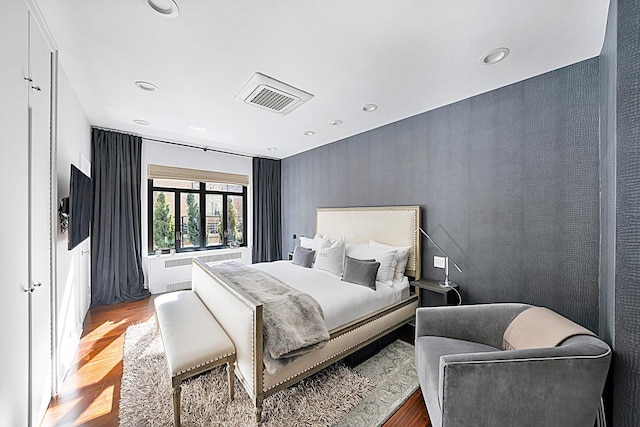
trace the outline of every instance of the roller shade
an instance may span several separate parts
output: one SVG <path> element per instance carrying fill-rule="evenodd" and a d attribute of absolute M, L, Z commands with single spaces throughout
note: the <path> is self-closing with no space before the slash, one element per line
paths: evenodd
<path fill-rule="evenodd" d="M 249 177 L 246 175 L 209 171 L 191 169 L 149 164 L 148 167 L 148 179 L 176 179 L 203 182 L 210 182 L 249 186 Z"/>

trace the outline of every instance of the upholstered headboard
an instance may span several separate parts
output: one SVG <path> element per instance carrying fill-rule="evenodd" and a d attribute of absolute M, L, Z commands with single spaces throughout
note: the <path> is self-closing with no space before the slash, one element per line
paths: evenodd
<path fill-rule="evenodd" d="M 353 243 L 368 243 L 370 239 L 392 246 L 408 246 L 412 248 L 405 272 L 405 275 L 419 279 L 421 270 L 420 261 L 420 238 L 417 230 L 420 223 L 420 206 L 386 206 L 382 207 L 332 208 L 317 208 L 316 233 L 334 239 L 344 236 L 346 242 Z"/>

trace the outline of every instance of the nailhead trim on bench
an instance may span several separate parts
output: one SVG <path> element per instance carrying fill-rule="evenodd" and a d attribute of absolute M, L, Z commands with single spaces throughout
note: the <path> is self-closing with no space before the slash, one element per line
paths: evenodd
<path fill-rule="evenodd" d="M 184 381 L 200 372 L 207 371 L 224 364 L 228 364 L 229 386 L 229 393 L 230 399 L 233 399 L 234 390 L 233 385 L 233 375 L 236 353 L 233 344 L 224 331 L 219 325 L 214 317 L 212 321 L 217 324 L 219 328 L 218 334 L 224 334 L 232 345 L 231 351 L 204 362 L 198 364 L 187 369 L 183 369 L 175 374 L 171 375 L 173 390 L 173 399 L 174 427 L 180 427 L 181 423 L 180 418 L 180 390 Z M 159 318 L 159 314 L 158 310 L 154 310 L 158 327 L 162 335 L 162 327 Z M 162 342 L 166 355 L 166 344 L 163 337 Z M 193 292 L 191 291 L 183 291 L 186 292 Z"/>
<path fill-rule="evenodd" d="M 219 360 L 227 358 L 230 356 L 235 355 L 235 351 L 230 353 L 229 353 L 211 360 L 204 362 L 193 367 L 179 372 L 172 377 L 175 377 L 184 374 L 199 368 L 203 366 L 207 365 Z"/>

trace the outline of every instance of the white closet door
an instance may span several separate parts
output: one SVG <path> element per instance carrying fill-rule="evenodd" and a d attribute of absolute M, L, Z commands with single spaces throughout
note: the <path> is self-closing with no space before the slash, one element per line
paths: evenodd
<path fill-rule="evenodd" d="M 30 72 L 32 81 L 29 96 L 31 129 L 30 140 L 30 278 L 34 290 L 31 294 L 30 316 L 31 320 L 31 417 L 32 425 L 39 425 L 51 398 L 52 380 L 51 309 L 51 218 L 51 185 L 50 122 L 51 52 L 34 20 L 30 18 Z"/>
<path fill-rule="evenodd" d="M 47 144 L 45 148 L 49 151 L 50 143 L 49 132 L 51 100 L 51 52 L 45 39 L 38 27 L 31 14 L 29 17 L 29 72 L 31 80 L 31 89 L 29 99 L 29 103 L 34 112 L 38 115 L 43 122 L 46 122 L 47 132 Z"/>
<path fill-rule="evenodd" d="M 27 425 L 28 400 L 28 296 L 23 289 L 28 287 L 28 181 L 28 113 L 26 71 L 28 48 L 28 13 L 23 0 L 3 0 L 0 16 L 0 50 L 2 57 L 0 65 L 0 178 L 3 182 L 2 203 L 0 221 L 4 224 L 0 247 L 0 331 L 3 347 L 0 355 L 0 424 L 11 426 L 23 426 Z"/>
<path fill-rule="evenodd" d="M 2 0 L 2 13 L 0 13 L 0 51 L 2 55 L 0 62 L 0 80 L 6 85 L 15 92 L 18 92 L 20 97 L 26 97 L 24 78 L 28 76 L 28 15 L 26 6 L 22 0 Z M 0 130 L 2 137 L 2 147 L 4 152 L 5 144 L 9 143 L 8 139 L 4 138 L 10 135 L 3 129 Z M 11 105 L 5 98 L 1 98 L 3 107 Z M 3 117 L 5 114 L 5 108 L 3 108 Z"/>

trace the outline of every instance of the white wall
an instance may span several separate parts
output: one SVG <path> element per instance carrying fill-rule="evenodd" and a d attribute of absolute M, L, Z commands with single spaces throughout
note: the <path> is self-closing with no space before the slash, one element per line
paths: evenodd
<path fill-rule="evenodd" d="M 67 233 L 61 234 L 58 220 L 56 246 L 56 277 L 57 285 L 54 292 L 55 298 L 57 322 L 55 342 L 58 356 L 57 361 L 58 384 L 62 381 L 73 360 L 82 331 L 83 322 L 90 304 L 90 239 L 86 240 L 71 251 L 67 249 Z M 91 139 L 90 126 L 70 82 L 61 66 L 58 66 L 58 97 L 57 146 L 56 159 L 58 200 L 69 195 L 70 165 L 73 164 L 90 177 Z"/>
<path fill-rule="evenodd" d="M 252 181 L 252 159 L 248 157 L 225 154 L 209 150 L 205 152 L 203 150 L 161 143 L 144 139 L 143 143 L 142 178 L 142 223 L 142 242 L 143 264 L 145 271 L 145 279 L 149 278 L 148 271 L 148 262 L 149 258 L 147 254 L 148 230 L 148 204 L 147 165 L 153 164 L 237 174 L 243 174 L 249 176 L 249 186 L 247 190 L 247 212 L 245 213 L 247 222 L 247 246 L 239 249 L 242 253 L 242 262 L 251 263 L 251 251 L 253 230 Z M 194 256 L 202 256 L 217 252 L 215 251 L 200 251 L 194 253 Z M 178 253 L 175 257 L 182 257 Z M 164 255 L 161 257 L 168 257 L 171 255 Z"/>

